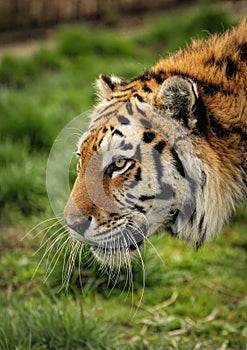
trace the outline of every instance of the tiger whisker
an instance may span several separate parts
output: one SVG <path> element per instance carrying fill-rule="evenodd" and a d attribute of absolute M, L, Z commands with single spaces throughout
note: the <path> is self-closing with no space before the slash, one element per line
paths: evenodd
<path fill-rule="evenodd" d="M 45 251 L 44 256 L 45 257 L 46 255 L 46 268 L 48 272 L 51 265 L 51 261 L 50 256 L 55 247 L 57 246 L 58 242 L 62 241 L 66 236 L 65 235 L 66 231 L 63 231 L 57 236 Z M 59 247 L 58 252 L 60 249 L 61 245 L 65 246 L 64 245 L 64 243 L 60 244 Z M 54 256 L 53 255 L 52 260 L 54 260 Z M 57 251 L 56 250 L 55 255 L 57 254 Z M 68 238 L 67 236 L 66 240 L 66 242 Z"/>
<path fill-rule="evenodd" d="M 150 245 L 157 256 L 164 265 L 165 263 L 165 262 L 163 258 L 161 256 L 156 248 L 153 244 L 148 237 L 149 236 L 145 236 L 143 232 L 139 226 L 134 222 L 131 222 L 132 227 L 137 230 L 140 234 L 141 235 L 143 236 L 144 240 L 144 242 L 146 242 Z M 148 225 L 148 223 L 146 216 L 142 213 L 139 213 L 142 218 L 144 218 Z"/>
<path fill-rule="evenodd" d="M 69 236 L 68 243 L 69 243 L 66 248 L 64 254 L 63 260 L 62 275 L 62 283 L 61 287 L 59 291 L 61 291 L 65 286 L 66 274 L 67 276 L 68 270 L 67 272 L 68 268 L 69 260 L 71 252 L 73 249 L 73 245 L 74 241 Z M 67 259 L 68 253 L 69 251 L 69 256 Z"/>
<path fill-rule="evenodd" d="M 130 239 L 135 247 L 140 259 L 141 264 L 142 268 L 142 282 L 143 282 L 141 294 L 140 298 L 135 311 L 132 317 L 132 320 L 135 317 L 139 309 L 144 295 L 145 287 L 146 278 L 145 265 L 139 248 L 131 232 L 128 232 L 129 236 Z"/>
<path fill-rule="evenodd" d="M 71 244 L 71 249 L 67 263 L 67 269 L 65 275 L 64 274 L 63 279 L 62 290 L 64 287 L 66 292 L 67 292 L 69 284 L 70 279 L 72 274 L 78 252 L 78 251 L 80 248 L 80 243 L 75 241 L 72 241 Z"/>
<path fill-rule="evenodd" d="M 63 251 L 63 250 L 69 239 L 68 237 L 60 246 L 59 248 L 54 255 L 49 263 L 45 277 L 44 281 L 47 282 L 47 281 L 54 270 L 55 266 L 56 266 L 59 259 Z M 54 260 L 55 262 L 53 265 Z"/>
<path fill-rule="evenodd" d="M 66 228 L 62 227 L 60 227 L 57 231 L 53 233 L 51 238 L 53 238 L 55 239 L 50 239 L 50 237 L 49 237 L 44 245 L 46 245 L 45 255 L 46 254 L 51 250 L 52 250 L 53 246 L 56 245 L 57 242 L 64 237 L 68 236 L 68 232 Z M 55 238 L 54 237 L 55 235 Z"/>
<path fill-rule="evenodd" d="M 46 236 L 49 231 L 49 229 L 46 233 L 42 239 L 41 243 L 39 247 L 34 253 L 33 255 L 35 256 L 38 252 L 39 253 L 42 248 L 47 245 L 48 248 L 48 242 L 52 241 L 53 243 L 52 239 L 53 241 L 54 236 L 58 236 L 56 235 L 62 230 L 64 230 L 64 227 L 61 227 L 59 228 L 53 233 L 44 241 L 42 240 L 44 240 Z M 55 226 L 56 225 L 52 226 L 55 227 Z M 50 230 L 52 228 L 51 226 Z"/>
<path fill-rule="evenodd" d="M 74 266 L 75 268 L 76 259 L 78 255 L 79 249 L 80 251 L 81 246 L 79 242 L 74 242 L 74 243 L 69 259 L 70 273 L 69 278 L 70 278 L 73 271 Z M 68 280 L 69 282 L 69 279 Z"/>
<path fill-rule="evenodd" d="M 61 225 L 61 223 L 58 219 L 55 223 L 43 229 L 37 233 L 34 237 L 34 238 L 38 235 L 42 233 L 44 233 L 44 236 L 41 241 L 41 244 L 44 240 L 44 238 L 49 232 L 50 230 L 58 225 Z"/>
<path fill-rule="evenodd" d="M 130 255 L 129 251 L 126 250 L 125 254 L 125 258 L 126 274 L 127 276 L 124 288 L 125 289 L 128 283 L 128 288 L 126 297 L 126 299 L 131 291 L 131 295 L 132 305 L 133 305 L 134 292 L 133 289 L 133 270 Z"/>
<path fill-rule="evenodd" d="M 120 260 L 117 270 L 116 270 L 114 266 L 112 269 L 113 263 L 114 262 L 110 263 L 110 273 L 108 277 L 108 281 L 107 288 L 109 283 L 112 278 L 111 273 L 113 272 L 114 275 L 112 276 L 114 277 L 113 284 L 109 293 L 109 296 L 115 287 L 118 281 L 120 275 L 121 267 L 121 253 L 119 256 Z M 113 261 L 113 255 L 111 251 L 111 258 Z M 117 245 L 116 249 L 119 249 L 118 245 L 117 243 Z M 118 242 L 119 244 L 119 239 L 118 237 Z"/>
<path fill-rule="evenodd" d="M 122 293 L 126 288 L 126 287 L 128 283 L 128 288 L 126 297 L 127 299 L 129 292 L 130 294 L 130 290 L 132 290 L 132 302 L 133 300 L 133 280 L 132 265 L 129 252 L 126 248 L 124 251 L 124 267 L 126 267 L 126 279 L 125 284 L 123 288 Z M 127 247 L 127 242 L 122 231 L 121 230 L 122 236 Z M 119 269 L 121 268 L 122 263 L 120 260 Z M 120 256 L 121 258 L 121 255 Z"/>
<path fill-rule="evenodd" d="M 32 276 L 32 280 L 36 274 L 38 270 L 41 265 L 41 264 L 46 256 L 48 252 L 47 250 L 46 250 L 40 260 L 38 264 L 37 263 L 37 267 L 36 267 L 34 272 Z M 60 237 L 60 235 L 59 234 L 60 239 L 63 237 Z M 62 233 L 61 235 L 62 236 Z"/>
<path fill-rule="evenodd" d="M 83 289 L 82 276 L 81 272 L 82 258 L 82 254 L 83 246 L 84 245 L 80 244 L 80 248 L 78 254 L 78 261 L 79 259 L 78 264 L 79 280 L 80 286 L 82 291 Z"/>
<path fill-rule="evenodd" d="M 53 218 L 49 218 L 42 221 L 37 224 L 31 229 L 26 233 L 25 234 L 21 239 L 21 241 L 22 241 L 28 237 L 32 232 L 42 225 L 48 222 L 55 220 L 57 221 L 57 218 L 55 217 L 51 217 Z M 49 229 L 50 225 L 48 228 L 46 227 L 38 232 L 38 233 L 35 234 L 34 238 L 45 230 L 48 229 Z"/>

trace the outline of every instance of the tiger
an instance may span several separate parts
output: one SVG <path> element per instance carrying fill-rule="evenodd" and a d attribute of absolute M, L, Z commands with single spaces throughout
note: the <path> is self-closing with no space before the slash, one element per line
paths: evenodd
<path fill-rule="evenodd" d="M 215 34 L 204 40 L 194 40 L 185 48 L 179 50 L 174 54 L 162 59 L 158 63 L 130 81 L 118 77 L 101 74 L 96 81 L 98 102 L 92 112 L 88 130 L 80 136 L 77 147 L 77 176 L 64 210 L 64 220 L 71 236 L 83 244 L 89 245 L 93 255 L 100 263 L 112 266 L 120 266 L 128 263 L 132 257 L 149 238 L 155 232 L 165 231 L 197 248 L 209 241 L 219 232 L 237 204 L 244 200 L 247 194 L 247 20 L 243 19 L 238 25 L 220 34 Z"/>

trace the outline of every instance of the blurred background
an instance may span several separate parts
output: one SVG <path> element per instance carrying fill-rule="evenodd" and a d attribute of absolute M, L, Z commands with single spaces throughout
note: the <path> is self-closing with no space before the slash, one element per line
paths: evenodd
<path fill-rule="evenodd" d="M 100 73 L 113 74 L 130 80 L 164 57 L 189 44 L 192 39 L 207 38 L 210 34 L 223 31 L 247 16 L 247 1 L 219 1 L 139 0 L 0 0 L 0 349 L 230 349 L 247 349 L 247 258 L 247 204 L 238 207 L 235 215 L 214 241 L 197 251 L 163 233 L 153 238 L 144 250 L 145 274 L 140 261 L 133 261 L 133 277 L 125 271 L 111 272 L 110 276 L 93 261 L 87 248 L 82 249 L 67 243 L 67 237 L 51 210 L 46 191 L 46 165 L 50 150 L 57 135 L 67 123 L 77 116 L 92 109 L 96 101 L 94 82 Z M 88 118 L 82 116 L 79 130 L 72 131 L 77 138 L 88 126 Z M 71 161 L 70 181 L 74 181 L 76 158 Z"/>

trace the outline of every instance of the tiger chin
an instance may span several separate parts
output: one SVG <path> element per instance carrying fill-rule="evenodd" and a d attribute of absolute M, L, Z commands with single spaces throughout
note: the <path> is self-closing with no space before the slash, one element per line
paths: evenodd
<path fill-rule="evenodd" d="M 204 41 L 195 41 L 187 48 L 161 61 L 130 82 L 114 77 L 100 76 L 97 82 L 99 101 L 92 114 L 89 128 L 80 138 L 77 152 L 78 156 L 77 177 L 64 211 L 65 222 L 72 236 L 83 243 L 90 245 L 94 255 L 101 263 L 112 266 L 129 265 L 133 252 L 139 253 L 140 246 L 155 232 L 161 228 L 197 247 L 212 239 L 232 212 L 236 203 L 245 200 L 247 192 L 247 21 L 243 20 L 238 26 L 220 35 L 215 35 Z"/>

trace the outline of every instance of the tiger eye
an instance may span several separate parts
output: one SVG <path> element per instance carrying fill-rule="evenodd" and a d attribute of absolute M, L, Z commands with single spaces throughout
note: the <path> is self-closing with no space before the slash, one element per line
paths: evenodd
<path fill-rule="evenodd" d="M 119 167 L 119 169 L 124 167 L 126 163 L 126 160 L 122 159 L 115 161 L 114 164 L 118 169 Z"/>

